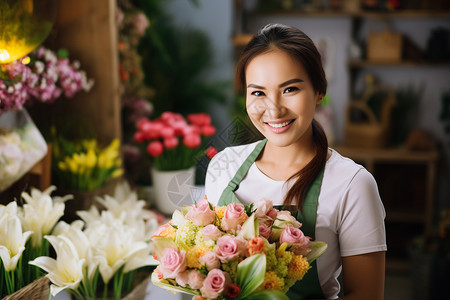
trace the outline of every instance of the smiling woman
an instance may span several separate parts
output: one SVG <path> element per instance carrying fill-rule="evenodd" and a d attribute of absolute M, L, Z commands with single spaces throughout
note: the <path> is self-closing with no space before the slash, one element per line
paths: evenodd
<path fill-rule="evenodd" d="M 286 294 L 292 299 L 335 299 L 341 294 L 343 299 L 382 299 L 384 287 L 384 260 L 386 248 L 384 221 L 385 213 L 374 178 L 366 169 L 328 147 L 326 135 L 318 122 L 314 120 L 316 107 L 326 95 L 327 83 L 319 52 L 310 38 L 299 29 L 279 24 L 271 24 L 262 28 L 245 47 L 237 66 L 236 83 L 246 94 L 246 109 L 251 122 L 266 139 L 250 144 L 227 148 L 215 156 L 209 164 L 205 185 L 206 195 L 213 205 L 225 205 L 232 199 L 248 205 L 263 198 L 284 209 L 289 208 L 296 213 L 297 221 L 302 223 L 302 231 L 313 239 L 323 241 L 328 244 L 328 249 L 312 266 L 301 282 L 296 283 Z M 340 290 L 338 278 L 343 269 L 344 291 Z"/>

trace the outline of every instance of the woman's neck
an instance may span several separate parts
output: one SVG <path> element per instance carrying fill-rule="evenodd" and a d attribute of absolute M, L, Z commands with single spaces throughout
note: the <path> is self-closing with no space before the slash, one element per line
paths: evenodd
<path fill-rule="evenodd" d="M 311 133 L 308 138 L 304 138 L 290 145 L 281 147 L 273 144 L 269 140 L 266 144 L 261 156 L 257 159 L 256 164 L 258 168 L 266 175 L 275 180 L 286 180 L 306 166 L 313 158 L 316 152 Z"/>

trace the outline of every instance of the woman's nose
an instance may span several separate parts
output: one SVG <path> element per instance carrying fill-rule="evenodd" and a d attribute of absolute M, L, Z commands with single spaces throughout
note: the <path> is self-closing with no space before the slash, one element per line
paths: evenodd
<path fill-rule="evenodd" d="M 280 98 L 275 96 L 276 97 L 270 98 L 272 97 L 267 97 L 265 102 L 266 110 L 266 115 L 272 120 L 278 119 L 282 117 L 285 109 L 284 108 Z"/>

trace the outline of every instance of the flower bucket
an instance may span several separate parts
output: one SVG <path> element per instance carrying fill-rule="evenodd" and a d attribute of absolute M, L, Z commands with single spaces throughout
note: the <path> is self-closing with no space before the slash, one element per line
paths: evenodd
<path fill-rule="evenodd" d="M 25 109 L 15 111 L 10 111 L 0 114 L 0 192 L 5 190 L 18 180 L 46 155 L 48 149 L 46 142 Z"/>
<path fill-rule="evenodd" d="M 195 185 L 195 167 L 183 170 L 167 171 L 160 171 L 152 168 L 151 171 L 154 193 L 154 204 L 156 205 L 156 209 L 163 214 L 170 215 L 177 209 L 179 209 L 184 206 L 192 204 L 192 199 L 191 192 Z"/>
<path fill-rule="evenodd" d="M 26 299 L 45 300 L 49 299 L 49 279 L 46 277 L 42 277 L 37 279 L 14 293 L 3 298 L 3 300 L 13 300 Z"/>

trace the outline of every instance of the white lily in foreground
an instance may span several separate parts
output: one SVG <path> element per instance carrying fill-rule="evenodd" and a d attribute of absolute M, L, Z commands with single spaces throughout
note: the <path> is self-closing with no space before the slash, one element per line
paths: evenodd
<path fill-rule="evenodd" d="M 92 245 L 94 256 L 94 260 L 99 266 L 99 270 L 105 283 L 108 283 L 109 281 L 116 272 L 121 267 L 133 256 L 140 251 L 145 249 L 148 247 L 148 243 L 135 239 L 134 229 L 128 226 L 121 221 L 117 219 L 108 211 L 103 211 L 100 220 L 87 228 L 85 232 Z"/>
<path fill-rule="evenodd" d="M 53 231 L 53 236 L 63 236 L 69 239 L 73 244 L 77 252 L 80 259 L 85 259 L 88 270 L 88 279 L 92 280 L 97 268 L 97 264 L 94 263 L 91 243 L 83 230 L 84 224 L 81 220 L 77 220 L 69 224 L 63 221 L 58 222 Z"/>
<path fill-rule="evenodd" d="M 5 206 L 5 205 L 0 204 L 0 219 L 4 216 L 8 215 L 13 216 L 17 216 L 18 209 L 17 207 L 17 203 L 14 201 L 12 201 Z"/>
<path fill-rule="evenodd" d="M 25 249 L 25 245 L 32 232 L 28 231 L 23 233 L 21 224 L 20 220 L 17 216 L 5 215 L 0 218 L 0 256 L 4 267 L 7 272 L 15 270 L 18 262 L 21 257 L 23 252 Z"/>
<path fill-rule="evenodd" d="M 76 248 L 72 242 L 67 238 L 63 236 L 45 236 L 55 250 L 56 254 L 56 260 L 49 257 L 39 257 L 29 262 L 31 264 L 41 268 L 48 273 L 45 277 L 48 277 L 52 283 L 50 289 L 53 296 L 57 295 L 61 291 L 68 288 L 69 289 L 76 290 L 83 278 L 83 268 L 85 260 L 79 258 Z"/>
<path fill-rule="evenodd" d="M 64 199 L 58 199 L 58 201 L 54 201 L 50 195 L 55 189 L 53 185 L 42 192 L 34 188 L 31 189 L 31 195 L 23 191 L 22 196 L 26 202 L 23 206 L 23 211 L 18 215 L 20 216 L 24 230 L 33 230 L 32 243 L 33 248 L 39 248 L 41 245 L 43 236 L 49 234 L 59 219 L 63 216 L 65 205 L 63 202 Z"/>

